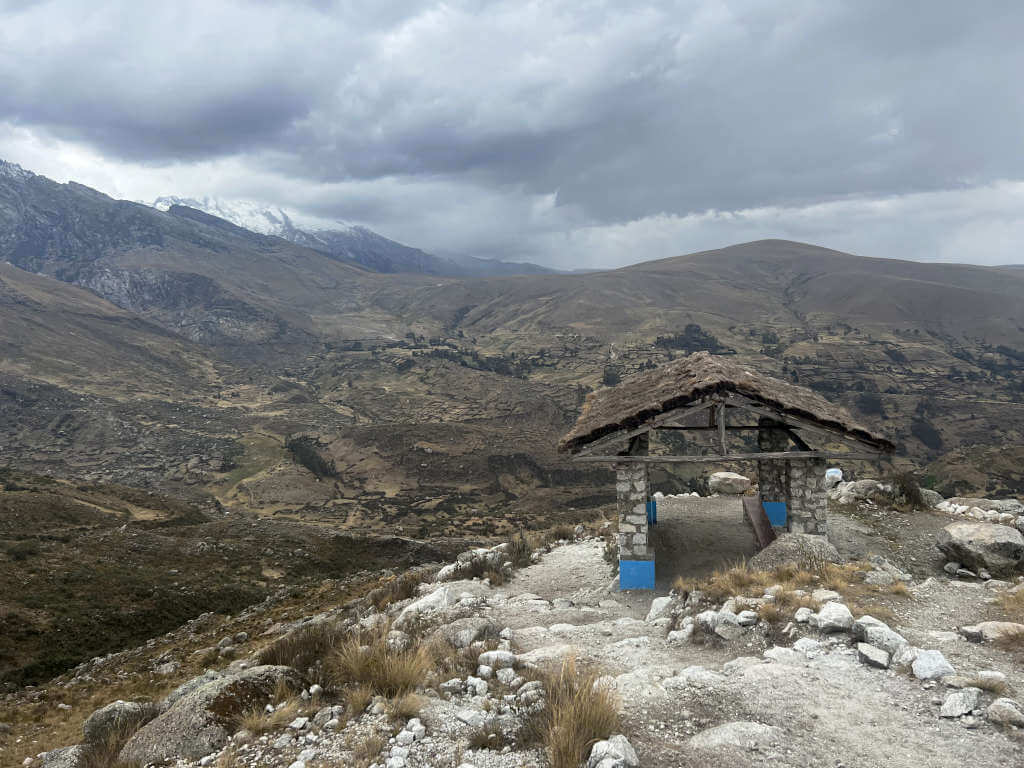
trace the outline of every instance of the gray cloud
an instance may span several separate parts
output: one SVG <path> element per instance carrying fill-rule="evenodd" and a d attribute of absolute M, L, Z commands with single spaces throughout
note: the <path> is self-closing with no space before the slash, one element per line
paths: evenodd
<path fill-rule="evenodd" d="M 155 178 L 179 187 L 157 192 L 257 197 L 313 215 L 356 220 L 424 248 L 577 265 L 615 265 L 743 239 L 745 235 L 814 236 L 834 247 L 866 246 L 872 255 L 954 259 L 947 245 L 972 231 L 981 249 L 962 260 L 986 261 L 1007 252 L 1006 239 L 1023 212 L 1012 181 L 1024 179 L 1024 100 L 1017 83 L 1024 66 L 1024 5 L 996 0 L 982 12 L 964 3 L 879 0 L 596 3 L 465 0 L 461 2 L 182 2 L 148 7 L 124 1 L 92 6 L 57 1 L 0 4 L 0 120 L 15 139 L 0 140 L 0 153 L 21 149 L 34 158 L 48 141 L 76 149 L 62 171 L 113 180 L 127 197 L 148 197 Z M 940 197 L 949 215 L 934 221 L 919 203 Z M 866 224 L 876 228 L 877 238 L 856 233 Z M 905 226 L 889 226 L 898 210 Z"/>

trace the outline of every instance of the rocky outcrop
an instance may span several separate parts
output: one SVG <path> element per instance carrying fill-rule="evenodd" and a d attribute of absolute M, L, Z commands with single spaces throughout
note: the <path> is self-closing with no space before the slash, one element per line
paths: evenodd
<path fill-rule="evenodd" d="M 237 716 L 248 709 L 265 704 L 281 680 L 299 689 L 302 683 L 292 668 L 279 666 L 258 666 L 239 672 L 221 677 L 200 686 L 180 697 L 163 713 L 145 725 L 130 738 L 120 753 L 120 761 L 139 764 L 156 763 L 179 757 L 199 758 L 223 747 L 233 732 Z"/>
<path fill-rule="evenodd" d="M 802 567 L 823 562 L 840 563 L 840 557 L 835 547 L 829 543 L 826 537 L 817 535 L 797 533 L 786 533 L 781 535 L 773 542 L 750 559 L 749 564 L 752 569 L 765 571 L 772 570 L 789 562 Z"/>
<path fill-rule="evenodd" d="M 113 736 L 134 732 L 141 726 L 155 717 L 160 711 L 159 705 L 148 702 L 136 702 L 117 700 L 95 711 L 87 718 L 82 727 L 84 741 L 89 744 L 103 744 Z"/>
<path fill-rule="evenodd" d="M 994 575 L 1010 575 L 1019 568 L 1024 557 L 1024 536 L 1018 531 L 1009 527 L 984 523 L 955 522 L 948 525 L 939 532 L 937 540 L 937 548 L 951 560 L 975 569 L 986 569 Z"/>

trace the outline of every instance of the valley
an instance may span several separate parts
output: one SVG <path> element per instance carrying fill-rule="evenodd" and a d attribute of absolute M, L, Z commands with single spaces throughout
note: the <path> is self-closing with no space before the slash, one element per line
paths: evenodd
<path fill-rule="evenodd" d="M 173 541 L 148 548 L 149 565 L 137 574 L 145 585 L 161 585 L 170 569 L 203 571 L 205 559 L 189 560 L 178 539 L 238 542 L 226 595 L 200 582 L 186 611 L 226 610 L 278 587 L 380 566 L 374 547 L 360 544 L 342 565 L 332 556 L 289 568 L 287 551 L 309 550 L 309 536 L 391 541 L 414 562 L 438 559 L 452 541 L 506 538 L 517 531 L 599 520 L 615 507 L 607 470 L 572 464 L 554 448 L 593 389 L 691 352 L 710 350 L 819 391 L 890 434 L 899 446 L 897 464 L 947 496 L 1024 494 L 1021 446 L 1024 442 L 1024 272 L 1018 269 L 872 259 L 788 241 L 760 241 L 597 273 L 465 278 L 413 272 L 381 273 L 346 258 L 255 232 L 179 204 L 163 211 L 111 198 L 77 184 L 60 184 L 7 165 L 0 177 L 0 401 L 0 468 L 15 478 L 0 495 L 4 516 L 46 509 L 37 484 L 56 483 L 77 511 L 81 488 L 111 488 L 118 505 L 140 491 L 187 510 L 187 522 L 159 523 Z M 122 526 L 143 540 L 156 535 L 153 519 L 91 512 L 45 533 L 45 527 L 4 524 L 0 552 L 27 551 L 26 561 L 0 554 L 9 577 L 25 565 L 47 573 L 81 557 L 113 557 L 116 531 Z M 45 673 L 150 636 L 158 624 L 143 623 L 136 634 L 54 655 Z M 29 651 L 5 650 L 0 678 L 40 680 Z M 656 474 L 655 487 L 667 492 L 701 487 L 700 470 Z M 71 568 L 66 588 L 96 595 L 106 590 Z M 7 617 L 38 609 L 42 627 L 50 608 L 1 599 Z M 135 592 L 114 590 L 126 606 Z"/>

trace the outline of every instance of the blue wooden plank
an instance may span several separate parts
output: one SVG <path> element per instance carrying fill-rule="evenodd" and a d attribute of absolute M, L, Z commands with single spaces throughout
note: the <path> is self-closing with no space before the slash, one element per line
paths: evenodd
<path fill-rule="evenodd" d="M 785 502 L 774 502 L 764 501 L 763 506 L 770 523 L 775 527 L 785 527 L 787 523 L 787 506 Z"/>
<path fill-rule="evenodd" d="M 654 560 L 620 560 L 619 566 L 620 574 L 620 590 L 639 589 L 652 591 L 655 587 L 655 565 Z"/>

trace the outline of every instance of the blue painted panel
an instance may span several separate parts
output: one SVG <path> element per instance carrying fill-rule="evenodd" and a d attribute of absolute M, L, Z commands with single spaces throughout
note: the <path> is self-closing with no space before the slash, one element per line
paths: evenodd
<path fill-rule="evenodd" d="M 785 502 L 767 502 L 763 502 L 763 507 L 770 522 L 773 527 L 785 527 L 787 523 L 787 506 Z"/>
<path fill-rule="evenodd" d="M 634 589 L 653 590 L 655 586 L 655 560 L 620 560 L 619 564 L 620 576 L 620 590 Z"/>
<path fill-rule="evenodd" d="M 657 525 L 657 503 L 655 499 L 651 499 L 646 502 L 647 521 L 649 525 Z"/>

